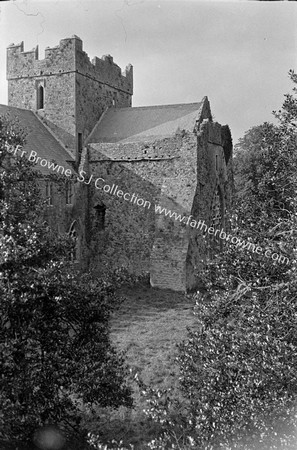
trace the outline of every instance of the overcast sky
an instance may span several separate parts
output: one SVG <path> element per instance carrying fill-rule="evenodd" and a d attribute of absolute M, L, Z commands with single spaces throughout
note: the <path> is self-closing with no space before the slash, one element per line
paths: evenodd
<path fill-rule="evenodd" d="M 38 44 L 40 49 L 40 59 L 44 57 L 44 47 L 58 45 L 60 39 L 77 34 L 83 41 L 83 47 L 90 57 L 111 54 L 122 69 L 130 62 L 134 67 L 134 87 L 133 106 L 198 102 L 207 94 L 210 101 L 213 115 L 217 121 L 230 126 L 235 142 L 253 125 L 273 120 L 272 110 L 281 108 L 284 94 L 291 91 L 292 86 L 288 78 L 288 70 L 296 68 L 297 50 L 297 6 L 295 2 L 214 1 L 126 0 L 63 1 L 59 0 L 45 1 L 18 0 L 11 2 L 0 2 L 0 103 L 7 104 L 6 59 L 6 48 L 9 44 L 24 41 L 26 52 Z"/>

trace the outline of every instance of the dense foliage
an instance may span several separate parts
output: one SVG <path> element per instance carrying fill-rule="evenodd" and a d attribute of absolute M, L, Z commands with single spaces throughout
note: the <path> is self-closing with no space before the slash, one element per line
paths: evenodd
<path fill-rule="evenodd" d="M 112 287 L 104 281 L 95 281 L 87 274 L 81 275 L 74 270 L 69 260 L 73 244 L 70 238 L 57 236 L 42 220 L 45 203 L 39 192 L 40 178 L 33 166 L 26 158 L 21 156 L 21 147 L 24 143 L 25 136 L 19 126 L 6 117 L 0 117 L 0 314 L 1 318 L 0 347 L 1 386 L 0 391 L 1 412 L 0 417 L 0 440 L 30 440 L 35 430 L 46 424 L 58 424 L 65 428 L 79 430 L 80 404 L 107 406 L 131 405 L 130 391 L 125 382 L 126 371 L 122 358 L 118 356 L 110 341 L 109 334 L 109 318 L 115 301 Z"/>
<path fill-rule="evenodd" d="M 163 424 L 164 436 L 152 443 L 151 448 L 242 449 L 296 449 L 297 405 L 296 401 L 297 381 L 296 377 L 297 361 L 297 300 L 296 263 L 297 239 L 296 219 L 297 165 L 296 140 L 297 108 L 296 88 L 293 93 L 287 95 L 281 110 L 275 114 L 278 119 L 278 125 L 265 123 L 248 131 L 240 141 L 235 151 L 236 195 L 231 221 L 233 241 L 226 242 L 224 251 L 209 262 L 203 274 L 204 288 L 196 296 L 197 304 L 195 312 L 198 320 L 197 330 L 189 333 L 189 339 L 180 345 L 178 361 L 180 368 L 180 395 L 176 398 L 167 392 L 155 391 L 139 383 L 149 402 L 148 415 Z M 297 82 L 295 72 L 290 72 L 291 81 Z"/>

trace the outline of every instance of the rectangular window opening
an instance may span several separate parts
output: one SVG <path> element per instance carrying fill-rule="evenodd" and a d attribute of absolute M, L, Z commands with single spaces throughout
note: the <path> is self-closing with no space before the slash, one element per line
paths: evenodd
<path fill-rule="evenodd" d="M 67 181 L 66 184 L 66 192 L 65 190 L 66 198 L 66 205 L 72 205 L 73 203 L 73 183 L 71 181 Z"/>

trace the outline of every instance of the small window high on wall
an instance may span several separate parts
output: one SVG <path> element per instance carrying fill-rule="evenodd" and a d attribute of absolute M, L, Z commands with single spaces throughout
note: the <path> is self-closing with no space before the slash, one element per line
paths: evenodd
<path fill-rule="evenodd" d="M 44 86 L 40 85 L 38 85 L 37 88 L 37 109 L 44 109 Z"/>

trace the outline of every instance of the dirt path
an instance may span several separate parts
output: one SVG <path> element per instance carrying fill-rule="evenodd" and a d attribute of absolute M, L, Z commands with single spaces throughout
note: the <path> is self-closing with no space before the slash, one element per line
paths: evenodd
<path fill-rule="evenodd" d="M 111 323 L 112 339 L 118 347 L 126 353 L 128 363 L 143 376 L 146 381 L 155 385 L 164 384 L 172 370 L 173 359 L 176 352 L 176 344 L 185 338 L 187 333 L 187 327 L 193 327 L 196 321 L 193 311 L 194 302 L 183 294 L 165 290 L 156 289 L 142 284 L 131 287 L 121 288 L 117 293 L 125 299 L 120 308 L 114 316 Z"/>

